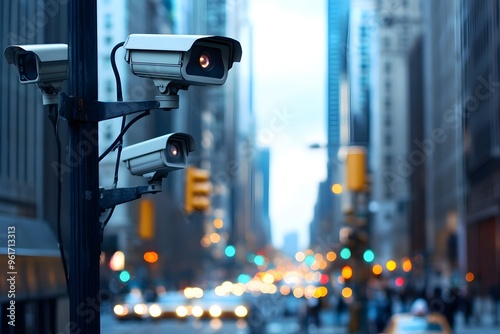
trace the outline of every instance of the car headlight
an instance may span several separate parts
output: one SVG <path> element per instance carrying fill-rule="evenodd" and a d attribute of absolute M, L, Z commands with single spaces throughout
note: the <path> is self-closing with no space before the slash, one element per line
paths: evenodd
<path fill-rule="evenodd" d="M 162 313 L 162 311 L 161 307 L 157 304 L 152 304 L 149 308 L 149 313 L 151 317 L 156 318 L 160 317 Z"/>
<path fill-rule="evenodd" d="M 148 310 L 146 305 L 144 304 L 136 304 L 134 307 L 134 312 L 138 315 L 142 315 L 140 316 L 146 315 L 146 314 Z"/>
<path fill-rule="evenodd" d="M 248 311 L 246 307 L 242 305 L 240 305 L 236 307 L 234 312 L 236 316 L 242 318 L 247 316 L 248 315 Z"/>
<path fill-rule="evenodd" d="M 113 311 L 114 312 L 116 316 L 122 317 L 127 315 L 129 312 L 128 307 L 125 305 L 118 304 L 114 306 Z"/>
<path fill-rule="evenodd" d="M 199 318 L 200 317 L 203 315 L 203 309 L 199 306 L 194 306 L 192 309 L 192 315 Z"/>
<path fill-rule="evenodd" d="M 220 306 L 216 305 L 212 305 L 209 309 L 209 313 L 212 317 L 216 317 L 216 318 L 221 316 L 222 312 L 222 310 Z"/>
<path fill-rule="evenodd" d="M 178 306 L 176 309 L 176 314 L 177 316 L 182 318 L 187 316 L 188 315 L 188 311 L 186 307 L 184 306 Z"/>

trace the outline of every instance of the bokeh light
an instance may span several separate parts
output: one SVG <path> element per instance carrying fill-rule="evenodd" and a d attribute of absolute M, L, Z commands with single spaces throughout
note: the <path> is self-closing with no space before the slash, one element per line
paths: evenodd
<path fill-rule="evenodd" d="M 475 277 L 473 273 L 471 272 L 467 272 L 465 276 L 466 281 L 470 283 L 471 282 L 473 281 Z"/>
<path fill-rule="evenodd" d="M 397 267 L 397 265 L 395 261 L 393 260 L 388 260 L 386 264 L 386 268 L 390 271 L 394 271 Z"/>
<path fill-rule="evenodd" d="M 339 184 L 333 184 L 331 189 L 334 194 L 341 194 L 343 189 L 341 185 Z"/>
<path fill-rule="evenodd" d="M 348 287 L 344 287 L 341 292 L 343 297 L 345 298 L 349 298 L 352 297 L 352 289 Z"/>
<path fill-rule="evenodd" d="M 336 260 L 337 256 L 337 254 L 333 251 L 331 251 L 327 253 L 326 257 L 328 261 L 332 262 Z"/>
<path fill-rule="evenodd" d="M 379 264 L 375 264 L 372 269 L 373 274 L 378 275 L 380 275 L 383 271 L 383 269 L 381 265 Z"/>

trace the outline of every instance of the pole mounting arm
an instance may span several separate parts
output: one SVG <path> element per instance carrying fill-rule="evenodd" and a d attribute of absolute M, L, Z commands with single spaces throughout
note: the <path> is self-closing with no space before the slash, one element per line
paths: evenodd
<path fill-rule="evenodd" d="M 112 102 L 90 101 L 74 96 L 69 96 L 62 91 L 59 95 L 59 115 L 70 121 L 97 122 L 101 121 L 129 115 L 143 111 L 158 109 L 162 109 L 167 111 L 178 108 L 179 95 L 171 95 L 163 98 L 163 100 L 145 101 L 124 101 Z"/>
<path fill-rule="evenodd" d="M 121 204 L 135 200 L 139 198 L 144 194 L 150 193 L 154 194 L 162 191 L 162 185 L 157 183 L 155 184 L 151 184 L 147 186 L 128 187 L 122 188 L 109 189 L 99 188 L 99 207 L 101 212 L 102 212 L 115 206 Z"/>

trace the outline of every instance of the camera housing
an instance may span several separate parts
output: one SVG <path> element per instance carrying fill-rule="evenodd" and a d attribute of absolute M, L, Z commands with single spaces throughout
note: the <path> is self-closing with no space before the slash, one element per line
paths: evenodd
<path fill-rule="evenodd" d="M 183 133 L 173 133 L 155 138 L 122 148 L 122 161 L 125 163 L 131 174 L 145 177 L 151 182 L 166 177 L 169 172 L 179 169 L 184 169 L 187 165 L 187 157 L 189 153 L 195 150 L 195 142 L 191 135 Z"/>
<path fill-rule="evenodd" d="M 57 94 L 61 88 L 62 82 L 68 78 L 68 48 L 67 44 L 31 44 L 27 45 L 12 45 L 5 48 L 4 55 L 8 63 L 16 66 L 20 82 L 24 84 L 36 83 L 43 93 L 44 104 L 57 104 Z"/>
<path fill-rule="evenodd" d="M 191 85 L 222 85 L 226 81 L 228 72 L 232 67 L 233 63 L 241 60 L 242 50 L 239 42 L 228 37 L 205 35 L 179 35 L 157 34 L 130 34 L 123 45 L 126 51 L 125 59 L 130 65 L 132 73 L 138 76 L 152 79 L 162 94 L 176 94 L 179 89 L 186 89 Z"/>

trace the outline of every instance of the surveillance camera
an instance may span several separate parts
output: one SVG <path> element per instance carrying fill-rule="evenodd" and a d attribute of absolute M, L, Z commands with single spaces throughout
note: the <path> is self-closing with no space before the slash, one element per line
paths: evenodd
<path fill-rule="evenodd" d="M 18 73 L 20 82 L 25 84 L 30 83 L 36 83 L 44 94 L 44 104 L 48 104 L 57 103 L 57 93 L 60 89 L 62 82 L 68 78 L 68 46 L 65 44 L 32 44 L 30 45 L 12 45 L 5 48 L 4 55 L 8 63 L 16 66 Z"/>
<path fill-rule="evenodd" d="M 187 164 L 187 157 L 189 153 L 195 150 L 195 142 L 191 135 L 183 133 L 173 133 L 152 139 L 130 146 L 124 148 L 122 152 L 122 161 L 125 163 L 131 174 L 145 177 L 150 181 L 157 180 L 167 176 L 168 173 L 174 170 L 185 168 Z"/>
<path fill-rule="evenodd" d="M 222 85 L 226 80 L 228 72 L 234 62 L 239 62 L 242 54 L 241 46 L 239 42 L 231 38 L 218 36 L 183 35 L 147 34 L 133 34 L 128 36 L 124 46 L 126 50 L 125 59 L 130 65 L 132 73 L 138 76 L 152 79 L 162 94 L 176 94 L 178 89 L 186 89 L 191 85 Z"/>

